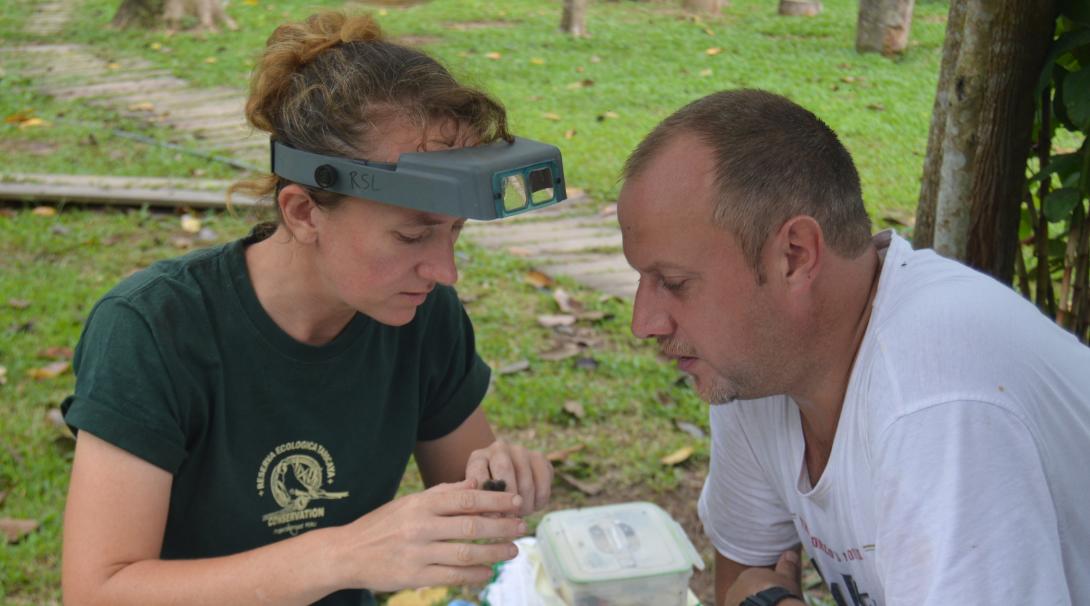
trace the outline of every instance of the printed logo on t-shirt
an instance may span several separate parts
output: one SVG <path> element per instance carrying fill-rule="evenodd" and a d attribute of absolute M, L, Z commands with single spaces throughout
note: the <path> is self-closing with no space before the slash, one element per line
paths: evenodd
<path fill-rule="evenodd" d="M 862 577 L 866 577 L 867 567 L 873 567 L 873 553 L 876 547 L 871 544 L 839 550 L 832 548 L 817 534 L 812 532 L 809 525 L 801 515 L 795 514 L 796 525 L 801 531 L 804 544 L 816 569 L 825 582 L 837 606 L 879 606 L 879 602 L 870 592 L 860 587 Z"/>
<path fill-rule="evenodd" d="M 262 519 L 277 535 L 286 533 L 294 535 L 301 531 L 316 527 L 319 520 L 325 516 L 325 508 L 321 506 L 311 507 L 313 501 L 339 499 L 349 496 L 348 492 L 332 492 L 325 489 L 332 486 L 336 471 L 331 455 L 325 447 L 312 441 L 301 440 L 288 442 L 279 445 L 262 460 L 256 479 L 258 496 L 265 497 L 267 491 L 280 509 L 264 515 Z"/>

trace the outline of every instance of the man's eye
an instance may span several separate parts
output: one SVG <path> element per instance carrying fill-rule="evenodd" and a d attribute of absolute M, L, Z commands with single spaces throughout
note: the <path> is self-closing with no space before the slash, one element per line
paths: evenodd
<path fill-rule="evenodd" d="M 665 280 L 661 280 L 661 286 L 666 290 L 673 293 L 677 293 L 683 290 L 687 282 L 688 281 L 684 281 L 672 282 Z"/>

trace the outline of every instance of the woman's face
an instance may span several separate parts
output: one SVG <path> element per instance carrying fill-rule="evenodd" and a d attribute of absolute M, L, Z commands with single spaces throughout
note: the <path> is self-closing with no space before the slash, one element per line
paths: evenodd
<path fill-rule="evenodd" d="M 318 237 L 315 244 L 320 277 L 332 295 L 348 306 L 385 324 L 397 326 L 410 322 L 430 291 L 438 284 L 452 285 L 459 279 L 454 258 L 454 246 L 465 222 L 464 218 L 418 211 L 359 198 L 348 198 L 333 210 L 315 209 L 314 214 Z M 478 143 L 475 138 L 452 122 L 435 124 L 422 133 L 420 128 L 401 121 L 391 121 L 387 127 L 379 127 L 374 139 L 378 142 L 368 154 L 367 160 L 396 163 L 401 153 L 464 147 Z"/>

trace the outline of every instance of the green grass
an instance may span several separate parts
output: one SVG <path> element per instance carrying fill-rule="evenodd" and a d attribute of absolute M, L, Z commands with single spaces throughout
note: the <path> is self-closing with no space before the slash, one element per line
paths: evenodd
<path fill-rule="evenodd" d="M 945 26 L 945 2 L 917 2 L 908 52 L 899 61 L 854 52 L 855 1 L 830 0 L 815 18 L 781 18 L 765 0 L 735 0 L 720 18 L 697 20 L 685 17 L 672 2 L 592 2 L 588 15 L 589 38 L 575 39 L 557 33 L 560 3 L 514 0 L 497 5 L 480 0 L 437 0 L 405 8 L 324 2 L 322 7 L 375 12 L 390 35 L 418 40 L 462 78 L 481 85 L 506 103 L 516 132 L 558 143 L 564 152 L 570 184 L 585 188 L 598 199 L 612 199 L 618 191 L 617 178 L 623 159 L 645 133 L 669 113 L 697 97 L 727 87 L 759 87 L 782 93 L 811 109 L 838 131 L 859 165 L 868 207 L 877 221 L 889 216 L 904 221 L 914 215 Z M 104 58 L 141 56 L 199 85 L 240 87 L 271 30 L 286 19 L 300 19 L 316 9 L 313 0 L 231 2 L 228 9 L 241 26 L 240 31 L 198 34 L 132 30 L 120 33 L 102 27 L 111 17 L 118 0 L 86 0 L 63 38 L 94 45 Z M 493 27 L 452 28 L 458 23 L 484 23 Z M 721 49 L 717 55 L 706 54 L 709 48 Z M 573 87 L 586 79 L 592 86 Z"/>
<path fill-rule="evenodd" d="M 629 151 L 654 124 L 689 100 L 721 88 L 751 86 L 784 93 L 815 111 L 838 130 L 859 164 L 870 212 L 880 225 L 886 217 L 906 222 L 913 215 L 941 49 L 946 4 L 933 1 L 917 1 L 911 49 L 897 61 L 854 53 L 855 2 L 827 0 L 823 14 L 813 19 L 784 19 L 774 15 L 774 2 L 737 0 L 718 19 L 692 20 L 675 9 L 675 2 L 595 2 L 589 12 L 590 39 L 572 39 L 556 33 L 560 3 L 523 0 L 504 2 L 438 0 L 403 9 L 352 4 L 348 11 L 375 11 L 390 34 L 419 40 L 462 78 L 485 87 L 507 104 L 516 133 L 559 143 L 571 185 L 584 188 L 600 203 L 615 197 L 619 169 Z M 586 353 L 598 364 L 588 371 L 571 359 L 548 363 L 538 355 L 551 346 L 554 333 L 537 325 L 536 315 L 557 311 L 550 294 L 525 283 L 526 261 L 463 243 L 460 247 L 461 291 L 477 330 L 481 353 L 494 368 L 528 359 L 530 371 L 496 376 L 484 406 L 501 435 L 547 451 L 583 444 L 559 469 L 575 478 L 608 486 L 608 493 L 591 499 L 557 482 L 559 504 L 635 498 L 678 498 L 700 480 L 707 466 L 707 444 L 676 429 L 675 421 L 684 420 L 706 428 L 706 411 L 675 370 L 657 361 L 652 348 L 629 335 L 629 306 L 561 279 L 559 284 L 590 308 L 607 312 L 610 318 L 581 327 L 603 343 Z M 0 389 L 0 493 L 0 517 L 36 519 L 42 527 L 18 543 L 0 548 L 0 603 L 46 603 L 58 601 L 61 520 L 72 442 L 48 420 L 48 414 L 73 388 L 71 373 L 38 382 L 28 374 L 51 361 L 38 354 L 47 347 L 74 347 L 91 304 L 123 276 L 158 259 L 180 254 L 171 241 L 182 234 L 176 215 L 150 212 L 64 208 L 56 218 L 34 215 L 29 207 L 11 206 L 0 215 L 0 361 L 8 380 Z M 48 124 L 30 127 L 0 122 L 5 171 L 231 178 L 241 174 L 225 165 L 154 145 L 137 144 L 116 135 L 117 129 L 195 147 L 197 143 L 162 128 L 150 127 L 82 102 L 57 101 L 38 95 L 16 61 L 0 66 L 0 118 L 28 111 Z M 239 32 L 199 34 L 105 29 L 118 0 L 84 0 L 64 35 L 41 41 L 24 31 L 33 4 L 20 2 L 0 13 L 0 36 L 6 45 L 30 42 L 81 42 L 106 59 L 142 57 L 200 85 L 242 87 L 255 55 L 276 23 L 309 15 L 315 2 L 298 0 L 234 1 L 227 8 L 242 26 Z M 242 236 L 255 217 L 208 213 L 202 218 L 224 240 Z M 692 459 L 680 467 L 663 467 L 660 457 L 688 444 L 697 449 Z M 567 400 L 580 401 L 587 413 L 579 420 L 563 410 Z M 455 29 L 450 24 L 476 22 L 492 26 Z M 419 485 L 411 470 L 405 489 Z"/>

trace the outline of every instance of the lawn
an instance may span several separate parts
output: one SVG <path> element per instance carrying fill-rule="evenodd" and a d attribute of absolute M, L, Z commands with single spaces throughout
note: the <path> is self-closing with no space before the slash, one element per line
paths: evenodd
<path fill-rule="evenodd" d="M 719 18 L 698 20 L 683 15 L 673 2 L 596 2 L 588 14 L 589 39 L 572 39 L 557 33 L 560 2 L 513 0 L 503 2 L 438 0 L 406 7 L 325 2 L 323 6 L 375 12 L 389 33 L 437 55 L 459 76 L 487 88 L 507 104 L 515 132 L 559 144 L 571 184 L 586 190 L 592 199 L 571 212 L 592 214 L 616 195 L 618 171 L 627 153 L 656 122 L 687 101 L 720 88 L 747 86 L 782 92 L 815 111 L 840 133 L 859 164 L 869 210 L 878 225 L 912 222 L 945 26 L 945 2 L 918 1 L 909 52 L 899 60 L 857 55 L 853 49 L 856 2 L 828 0 L 821 16 L 808 19 L 779 19 L 769 1 L 734 0 Z M 699 539 L 693 505 L 707 466 L 708 442 L 681 429 L 707 429 L 705 408 L 681 377 L 628 332 L 629 304 L 584 289 L 565 279 L 543 289 L 526 280 L 532 268 L 523 260 L 473 245 L 472 229 L 459 247 L 460 291 L 477 329 L 482 356 L 497 370 L 529 362 L 529 370 L 496 374 L 484 407 L 501 434 L 549 452 L 581 446 L 558 463 L 557 507 L 643 498 L 664 504 Z M 138 209 L 106 210 L 62 206 L 53 213 L 13 203 L 0 209 L 0 517 L 37 520 L 40 528 L 0 551 L 0 604 L 58 602 L 61 521 L 72 441 L 49 416 L 73 386 L 72 372 L 41 371 L 68 357 L 92 303 L 126 274 L 195 244 L 175 213 Z M 45 121 L 39 127 L 0 122 L 4 171 L 231 178 L 244 176 L 230 167 L 157 146 L 136 143 L 113 134 L 116 128 L 167 141 L 176 135 L 86 104 L 53 100 L 34 92 L 34 79 L 20 76 L 18 60 L 0 67 L 0 116 L 29 112 Z M 202 86 L 242 86 L 257 50 L 276 23 L 308 15 L 316 2 L 296 0 L 238 0 L 227 8 L 242 26 L 239 32 L 201 34 L 109 30 L 105 26 L 118 0 L 72 0 L 73 18 L 60 40 L 90 45 L 102 58 L 140 56 Z M 580 337 L 593 344 L 580 358 L 550 361 L 541 358 L 558 336 L 537 322 L 538 315 L 556 312 L 555 289 L 561 288 L 605 317 L 579 324 Z M 207 212 L 197 215 L 213 233 L 201 246 L 243 236 L 257 216 Z M 24 32 L 32 3 L 17 3 L 0 14 L 2 44 L 45 42 Z M 661 457 L 690 446 L 693 455 L 676 467 L 661 463 Z M 707 596 L 709 574 L 693 583 Z M 410 472 L 407 490 L 419 484 Z"/>

